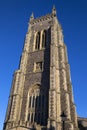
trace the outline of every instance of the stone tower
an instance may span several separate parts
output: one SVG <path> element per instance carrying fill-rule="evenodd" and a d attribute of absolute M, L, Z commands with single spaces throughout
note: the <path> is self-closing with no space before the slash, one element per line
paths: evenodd
<path fill-rule="evenodd" d="M 58 19 L 57 21 L 56 10 L 53 6 L 52 13 L 35 19 L 33 14 L 31 15 L 27 34 L 26 35 L 24 47 L 21 58 L 19 68 L 14 74 L 11 91 L 10 93 L 7 111 L 3 130 L 63 130 L 63 126 L 65 130 L 78 130 L 77 116 L 76 112 L 76 108 L 73 99 L 72 87 L 71 83 L 70 74 L 70 68 L 68 62 L 66 45 L 64 44 L 62 31 L 61 24 L 60 26 Z M 63 122 L 63 118 L 61 116 L 62 113 L 66 115 Z"/>

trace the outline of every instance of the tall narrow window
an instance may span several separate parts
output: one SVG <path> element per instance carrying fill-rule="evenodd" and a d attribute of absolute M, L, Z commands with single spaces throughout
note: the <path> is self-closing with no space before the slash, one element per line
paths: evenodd
<path fill-rule="evenodd" d="M 31 106 L 31 98 L 30 96 L 29 103 L 29 109 Z"/>
<path fill-rule="evenodd" d="M 44 120 L 46 120 L 47 123 L 47 118 L 45 118 L 46 116 L 44 115 L 47 115 L 48 118 L 47 110 L 48 112 L 48 109 L 46 109 L 45 104 L 46 104 L 45 99 L 48 100 L 48 98 L 45 93 L 43 88 L 38 84 L 34 85 L 36 86 L 31 87 L 29 91 L 29 95 L 28 98 L 29 98 L 28 102 L 29 106 L 27 110 L 29 110 L 26 112 L 28 112 L 27 116 L 27 120 L 33 127 L 34 123 L 36 123 L 40 125 L 45 126 L 46 124 Z"/>
<path fill-rule="evenodd" d="M 30 121 L 30 112 L 28 115 L 28 121 Z"/>
<path fill-rule="evenodd" d="M 46 30 L 45 30 L 42 35 L 42 48 L 45 48 L 46 46 Z"/>
<path fill-rule="evenodd" d="M 32 112 L 31 119 L 31 123 L 33 123 L 33 114 Z"/>
<path fill-rule="evenodd" d="M 34 108 L 35 97 L 33 96 L 32 108 L 33 106 Z"/>
<path fill-rule="evenodd" d="M 38 32 L 36 36 L 36 39 L 35 50 L 39 50 L 40 48 L 40 32 Z"/>
<path fill-rule="evenodd" d="M 36 102 L 35 107 L 37 108 L 38 101 L 38 97 L 36 97 Z"/>

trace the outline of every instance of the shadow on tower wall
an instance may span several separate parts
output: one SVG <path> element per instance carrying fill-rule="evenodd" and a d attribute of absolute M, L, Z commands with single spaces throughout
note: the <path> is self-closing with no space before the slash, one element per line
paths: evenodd
<path fill-rule="evenodd" d="M 50 32 L 52 30 L 48 29 L 47 32 L 47 38 L 48 40 L 46 42 L 46 48 L 44 50 L 43 65 L 43 70 L 41 76 L 41 81 L 40 92 L 39 96 L 36 97 L 35 108 L 35 114 L 34 121 L 38 126 L 39 129 L 39 125 L 42 126 L 41 130 L 46 130 L 47 128 L 48 113 L 49 111 L 48 112 L 49 108 L 49 104 L 48 106 L 49 102 L 49 94 L 50 78 L 50 44 L 51 42 L 50 35 L 51 37 Z M 55 129 L 51 127 L 49 130 L 53 130 Z"/>

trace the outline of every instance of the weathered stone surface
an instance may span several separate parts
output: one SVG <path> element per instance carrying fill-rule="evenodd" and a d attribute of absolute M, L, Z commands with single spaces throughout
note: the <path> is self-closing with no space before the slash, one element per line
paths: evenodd
<path fill-rule="evenodd" d="M 70 70 L 68 62 L 67 53 L 66 47 L 63 40 L 63 36 L 61 27 L 58 21 L 56 16 L 56 12 L 55 8 L 53 8 L 52 13 L 42 17 L 35 19 L 34 19 L 33 15 L 31 16 L 27 34 L 26 35 L 24 50 L 23 50 L 19 68 L 14 74 L 13 82 L 8 105 L 5 122 L 3 130 L 62 130 L 62 124 L 63 122 L 61 117 L 61 113 L 65 113 L 67 117 L 64 119 L 65 123 L 65 130 L 78 130 L 78 124 L 77 119 L 76 108 L 74 104 L 73 97 L 71 81 L 70 74 Z M 83 125 L 86 125 L 86 122 L 82 122 Z"/>

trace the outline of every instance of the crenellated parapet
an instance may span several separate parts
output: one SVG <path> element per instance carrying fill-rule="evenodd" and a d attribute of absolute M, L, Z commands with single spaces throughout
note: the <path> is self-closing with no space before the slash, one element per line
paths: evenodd
<path fill-rule="evenodd" d="M 57 15 L 55 7 L 53 7 L 52 12 L 52 13 L 38 18 L 34 18 L 34 14 L 31 15 L 27 33 L 25 38 L 24 45 L 20 61 L 18 70 L 14 72 L 12 87 L 9 98 L 8 106 L 3 130 L 62 130 L 63 128 L 63 123 L 65 123 L 65 127 L 64 125 L 65 130 L 79 130 L 78 127 L 76 108 L 75 104 L 74 103 L 72 87 L 70 72 L 70 66 L 68 62 L 67 48 L 64 42 L 64 38 L 62 28 L 57 18 Z M 62 112 L 66 115 L 64 119 L 64 121 L 62 117 Z"/>

